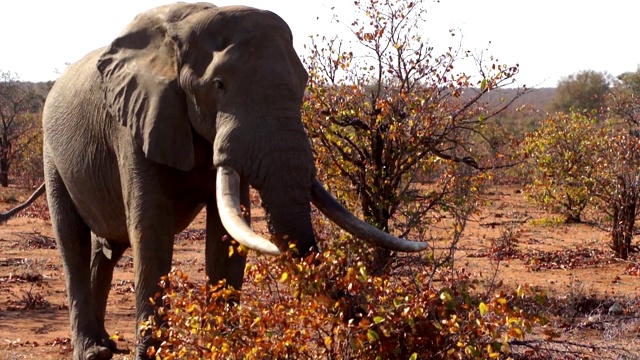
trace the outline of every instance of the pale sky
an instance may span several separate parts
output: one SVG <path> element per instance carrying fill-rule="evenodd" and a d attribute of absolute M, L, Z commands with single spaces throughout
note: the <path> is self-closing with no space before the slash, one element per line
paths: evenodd
<path fill-rule="evenodd" d="M 525 84 L 529 87 L 554 87 L 560 78 L 581 70 L 605 71 L 615 76 L 627 71 L 635 71 L 640 63 L 640 46 L 634 36 L 640 35 L 638 15 L 640 6 L 633 1 L 621 0 L 595 1 L 560 0 L 440 0 L 424 0 L 428 7 L 427 24 L 423 34 L 438 48 L 458 44 L 460 37 L 450 38 L 449 29 L 458 29 L 464 47 L 471 50 L 481 50 L 498 58 L 501 62 L 509 65 L 519 63 L 521 70 L 517 78 L 520 85 Z M 56 80 L 66 63 L 74 62 L 93 49 L 109 44 L 137 14 L 150 8 L 170 2 L 170 0 L 112 0 L 108 1 L 34 0 L 3 0 L 0 4 L 0 70 L 16 72 L 21 80 L 30 81 Z M 347 21 L 354 15 L 353 0 L 215 0 L 216 5 L 242 4 L 270 10 L 280 15 L 292 29 L 298 54 L 304 54 L 303 44 L 309 43 L 308 35 L 317 34 L 330 36 L 337 33 L 347 36 L 344 25 L 332 23 L 332 13 Z"/>

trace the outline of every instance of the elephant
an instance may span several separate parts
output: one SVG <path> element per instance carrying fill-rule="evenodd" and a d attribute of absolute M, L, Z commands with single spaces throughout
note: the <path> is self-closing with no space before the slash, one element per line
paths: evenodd
<path fill-rule="evenodd" d="M 63 262 L 75 359 L 109 359 L 115 349 L 104 326 L 106 304 L 114 267 L 124 250 L 131 247 L 134 263 L 136 321 L 141 322 L 155 314 L 148 299 L 160 291 L 159 279 L 170 271 L 174 235 L 186 228 L 198 213 L 206 207 L 205 270 L 211 284 L 225 279 L 228 285 L 241 289 L 246 259 L 240 251 L 229 252 L 229 246 L 240 246 L 273 256 L 292 249 L 299 258 L 318 251 L 311 220 L 312 202 L 329 219 L 358 238 L 395 251 L 416 252 L 427 248 L 425 243 L 396 238 L 364 222 L 344 208 L 318 181 L 311 145 L 303 125 L 300 111 L 308 75 L 293 46 L 292 33 L 285 21 L 272 12 L 241 6 L 218 7 L 205 3 L 179 3 L 153 8 L 138 15 L 110 45 L 93 51 L 66 69 L 51 89 L 43 108 L 43 150 L 45 181 L 46 194 L 54 233 Z M 265 210 L 271 240 L 264 239 L 250 229 L 249 187 L 257 189 Z M 145 359 L 152 340 L 145 333 L 136 331 L 136 359 Z"/>

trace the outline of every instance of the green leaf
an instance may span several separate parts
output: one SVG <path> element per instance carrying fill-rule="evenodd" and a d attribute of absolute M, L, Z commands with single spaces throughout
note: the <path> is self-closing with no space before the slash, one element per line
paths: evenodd
<path fill-rule="evenodd" d="M 379 336 L 375 330 L 369 329 L 367 332 L 367 337 L 370 342 L 375 342 L 379 340 Z"/>
<path fill-rule="evenodd" d="M 384 318 L 380 316 L 376 316 L 375 318 L 374 316 L 374 320 L 373 318 L 375 324 L 378 324 L 384 321 Z"/>
<path fill-rule="evenodd" d="M 361 275 L 362 275 L 364 281 L 366 281 L 368 278 L 368 274 L 366 269 L 363 265 L 359 270 Z"/>

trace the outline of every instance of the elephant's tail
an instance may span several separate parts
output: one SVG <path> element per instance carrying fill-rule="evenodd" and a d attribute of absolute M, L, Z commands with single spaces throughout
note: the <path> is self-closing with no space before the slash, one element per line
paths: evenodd
<path fill-rule="evenodd" d="M 6 212 L 0 214 L 0 224 L 4 223 L 19 212 L 31 205 L 31 204 L 45 192 L 45 185 L 43 182 L 38 188 L 25 202 L 21 204 L 16 207 L 11 209 Z"/>

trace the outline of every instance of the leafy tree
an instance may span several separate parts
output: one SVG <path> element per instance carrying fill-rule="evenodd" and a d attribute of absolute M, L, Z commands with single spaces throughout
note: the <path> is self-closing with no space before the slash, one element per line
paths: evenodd
<path fill-rule="evenodd" d="M 315 145 L 317 164 L 325 182 L 350 203 L 359 203 L 365 219 L 387 233 L 398 229 L 402 236 L 428 225 L 431 214 L 442 211 L 468 211 L 468 205 L 473 204 L 482 175 L 477 170 L 484 170 L 474 153 L 484 124 L 510 104 L 525 89 L 519 89 L 512 98 L 502 99 L 490 107 L 484 99 L 489 92 L 513 83 L 513 77 L 520 68 L 501 64 L 496 58 L 482 59 L 467 51 L 450 49 L 439 55 L 421 35 L 424 11 L 423 1 L 408 2 L 400 0 L 372 0 L 355 2 L 359 15 L 351 25 L 354 45 L 348 50 L 340 39 L 313 38 L 305 62 L 311 74 L 303 111 L 303 120 Z M 454 71 L 454 65 L 464 59 L 476 61 L 478 74 L 475 78 Z M 373 260 L 375 272 L 385 267 L 391 255 L 385 250 L 377 250 Z M 414 185 L 418 176 L 431 181 L 429 186 L 421 187 Z"/>
<path fill-rule="evenodd" d="M 24 84 L 20 83 L 18 76 L 7 71 L 6 72 L 0 71 L 0 185 L 4 187 L 8 187 L 8 177 L 10 168 L 16 158 L 22 154 L 29 146 L 32 141 L 37 138 L 37 134 L 33 130 L 38 127 L 38 122 L 32 114 L 38 112 L 41 105 L 41 99 Z"/>
<path fill-rule="evenodd" d="M 606 146 L 600 157 L 598 165 L 599 170 L 595 179 L 598 185 L 596 194 L 602 205 L 602 209 L 611 222 L 612 247 L 619 257 L 626 259 L 635 248 L 630 244 L 635 233 L 636 221 L 640 212 L 640 137 L 640 69 L 635 72 L 622 74 L 618 77 L 619 81 L 607 96 L 607 108 L 610 119 L 607 123 Z"/>
<path fill-rule="evenodd" d="M 9 177 L 20 186 L 25 187 L 35 187 L 42 183 L 44 178 L 43 167 L 43 135 L 41 125 L 41 113 L 29 113 L 24 116 L 23 120 L 32 126 L 23 133 L 12 146 L 21 150 L 15 157 L 11 164 L 9 173 Z"/>
<path fill-rule="evenodd" d="M 640 68 L 635 72 L 630 72 L 624 73 L 618 76 L 618 81 L 606 97 L 606 106 L 610 115 L 620 118 L 629 125 L 629 130 L 633 131 L 637 131 L 636 127 L 640 125 Z"/>
<path fill-rule="evenodd" d="M 624 126 L 612 119 L 606 125 L 603 146 L 596 163 L 597 170 L 594 177 L 596 186 L 594 194 L 600 202 L 600 208 L 606 215 L 610 223 L 612 248 L 620 258 L 627 259 L 634 249 L 631 244 L 635 232 L 636 220 L 640 214 L 640 142 L 637 137 L 625 130 Z"/>
<path fill-rule="evenodd" d="M 604 104 L 605 96 L 609 90 L 611 82 L 608 75 L 604 73 L 591 70 L 585 70 L 568 76 L 561 79 L 558 83 L 556 91 L 556 95 L 552 105 L 552 110 L 568 112 L 573 111 L 579 111 L 598 112 Z"/>
<path fill-rule="evenodd" d="M 603 217 L 611 234 L 611 247 L 620 258 L 627 259 L 634 248 L 631 243 L 635 230 L 635 222 L 640 214 L 640 142 L 633 132 L 628 131 L 628 124 L 619 117 L 615 117 L 615 108 L 610 108 L 612 117 L 605 122 L 598 123 L 593 115 L 581 113 L 558 113 L 549 117 L 538 130 L 528 135 L 524 145 L 525 154 L 534 162 L 532 173 L 533 183 L 527 186 L 526 190 L 530 198 L 547 209 L 559 212 L 565 216 L 566 222 L 580 222 L 583 210 L 588 206 L 594 206 Z"/>
<path fill-rule="evenodd" d="M 616 87 L 624 89 L 631 91 L 634 95 L 640 96 L 640 65 L 635 72 L 626 72 L 621 74 L 617 77 L 618 81 L 618 84 L 616 84 Z"/>
<path fill-rule="evenodd" d="M 538 130 L 528 134 L 523 146 L 524 155 L 534 162 L 531 175 L 533 182 L 524 188 L 528 197 L 541 206 L 551 211 L 558 212 L 564 215 L 566 223 L 581 223 L 581 214 L 592 198 L 595 184 L 594 179 L 595 174 L 598 170 L 595 165 L 599 154 L 598 149 L 601 145 L 602 135 L 598 135 L 596 119 L 588 114 L 572 112 L 568 114 L 562 113 L 552 114 L 543 122 Z"/>

